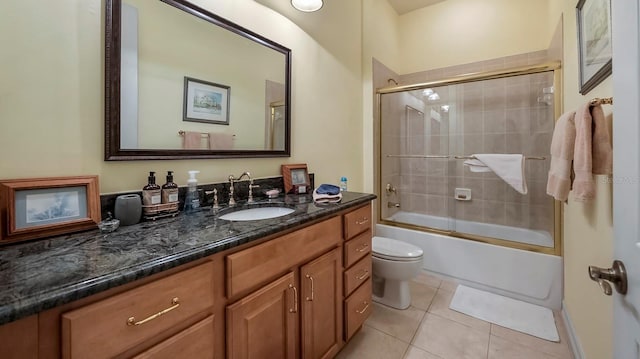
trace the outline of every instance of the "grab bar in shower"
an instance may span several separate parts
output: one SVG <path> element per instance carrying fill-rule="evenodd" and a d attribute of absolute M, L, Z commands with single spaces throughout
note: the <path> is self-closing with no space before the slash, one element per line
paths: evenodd
<path fill-rule="evenodd" d="M 476 159 L 476 156 L 464 156 L 456 155 L 452 156 L 444 155 L 386 155 L 386 157 L 391 158 L 424 158 L 428 159 L 433 158 L 442 158 L 444 159 L 453 157 L 455 159 Z M 528 160 L 546 160 L 546 157 L 540 156 L 526 156 L 525 159 Z"/>

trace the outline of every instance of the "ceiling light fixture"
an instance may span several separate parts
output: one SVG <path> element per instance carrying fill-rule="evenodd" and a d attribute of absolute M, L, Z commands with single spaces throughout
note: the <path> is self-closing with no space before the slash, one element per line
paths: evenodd
<path fill-rule="evenodd" d="M 323 5 L 323 0 L 291 0 L 291 3 L 293 7 L 300 11 L 305 12 L 312 12 L 317 11 L 321 9 Z"/>
<path fill-rule="evenodd" d="M 433 94 L 434 93 L 433 89 L 429 88 L 428 88 L 424 90 L 423 90 L 422 94 L 424 95 L 422 96 L 429 96 Z"/>

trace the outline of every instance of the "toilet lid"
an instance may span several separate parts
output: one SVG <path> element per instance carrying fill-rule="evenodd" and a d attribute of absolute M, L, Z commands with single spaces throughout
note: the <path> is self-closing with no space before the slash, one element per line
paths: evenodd
<path fill-rule="evenodd" d="M 373 255 L 380 258 L 395 260 L 413 260 L 419 258 L 423 255 L 423 250 L 417 246 L 401 241 L 389 238 L 375 236 L 372 240 Z"/>

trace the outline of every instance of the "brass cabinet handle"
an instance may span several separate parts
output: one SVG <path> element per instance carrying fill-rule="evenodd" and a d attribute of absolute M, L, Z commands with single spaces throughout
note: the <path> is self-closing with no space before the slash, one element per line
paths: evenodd
<path fill-rule="evenodd" d="M 366 301 L 364 301 L 365 306 L 364 307 L 362 310 L 357 310 L 356 308 L 356 312 L 359 314 L 363 314 L 369 307 L 369 303 Z"/>
<path fill-rule="evenodd" d="M 369 245 L 365 243 L 366 244 L 364 244 L 360 247 L 355 249 L 356 252 L 362 252 L 366 251 L 369 246 Z"/>
<path fill-rule="evenodd" d="M 314 299 L 314 284 L 313 277 L 311 275 L 307 274 L 306 277 L 307 278 L 311 281 L 311 297 L 306 297 L 306 300 L 309 301 L 313 301 Z"/>
<path fill-rule="evenodd" d="M 361 218 L 363 219 L 357 220 L 355 222 L 356 225 L 361 225 L 365 224 L 369 222 L 369 219 L 366 217 Z"/>
<path fill-rule="evenodd" d="M 358 280 L 361 280 L 366 278 L 368 276 L 369 272 L 368 270 L 363 270 L 362 274 L 360 275 L 356 275 L 356 277 L 354 277 Z"/>
<path fill-rule="evenodd" d="M 128 326 L 136 326 L 144 324 L 152 320 L 157 318 L 162 315 L 167 313 L 179 307 L 179 301 L 178 297 L 174 297 L 171 302 L 171 307 L 165 309 L 140 321 L 136 321 L 134 316 L 128 318 L 127 323 Z"/>
<path fill-rule="evenodd" d="M 297 303 L 298 301 L 297 288 L 291 284 L 289 284 L 289 288 L 293 290 L 294 294 L 294 308 L 289 310 L 290 313 L 297 313 L 298 311 L 298 307 Z"/>

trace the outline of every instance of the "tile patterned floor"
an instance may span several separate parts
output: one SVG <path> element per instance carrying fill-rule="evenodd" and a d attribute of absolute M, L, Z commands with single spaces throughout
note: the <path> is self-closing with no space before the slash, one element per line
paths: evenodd
<path fill-rule="evenodd" d="M 426 273 L 421 273 L 411 282 L 412 304 L 407 310 L 397 310 L 375 303 L 374 311 L 363 327 L 336 357 L 340 359 L 477 359 L 547 359 L 573 359 L 568 343 L 568 337 L 559 313 L 554 313 L 561 340 L 557 344 L 480 320 L 449 309 L 449 304 L 457 286 L 455 282 L 440 279 Z"/>

